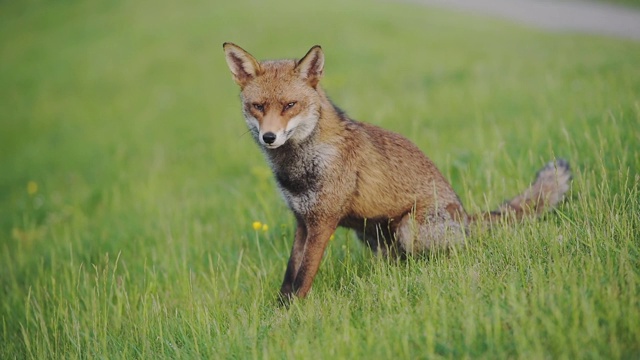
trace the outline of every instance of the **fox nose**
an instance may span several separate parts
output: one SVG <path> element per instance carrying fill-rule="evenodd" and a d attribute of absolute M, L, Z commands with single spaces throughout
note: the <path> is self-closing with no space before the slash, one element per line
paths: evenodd
<path fill-rule="evenodd" d="M 276 135 L 275 134 L 271 132 L 266 132 L 268 133 L 263 134 L 262 138 L 266 144 L 270 144 L 274 143 L 276 139 Z"/>

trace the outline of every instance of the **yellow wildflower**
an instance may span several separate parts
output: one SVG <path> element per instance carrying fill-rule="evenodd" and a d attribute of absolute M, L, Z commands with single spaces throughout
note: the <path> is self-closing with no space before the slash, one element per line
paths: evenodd
<path fill-rule="evenodd" d="M 330 237 L 330 241 L 333 241 L 335 238 L 335 234 L 332 234 Z"/>
<path fill-rule="evenodd" d="M 256 231 L 260 230 L 262 227 L 263 226 L 261 222 L 259 221 L 254 221 L 252 224 L 253 229 Z"/>
<path fill-rule="evenodd" d="M 27 192 L 29 195 L 33 195 L 37 193 L 38 189 L 38 184 L 34 181 L 29 181 L 27 184 Z"/>
<path fill-rule="evenodd" d="M 269 228 L 267 224 L 263 224 L 262 227 L 262 231 L 264 232 L 268 231 Z"/>

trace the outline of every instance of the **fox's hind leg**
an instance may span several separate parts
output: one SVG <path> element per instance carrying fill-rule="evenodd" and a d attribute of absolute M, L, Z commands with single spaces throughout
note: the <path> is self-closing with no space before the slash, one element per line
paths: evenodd
<path fill-rule="evenodd" d="M 412 212 L 405 215 L 400 221 L 395 232 L 395 237 L 401 251 L 408 255 L 412 255 L 425 254 L 431 251 L 443 250 L 449 248 L 454 245 L 459 245 L 464 244 L 466 232 L 467 215 L 459 204 L 451 204 L 443 209 L 427 213 Z"/>

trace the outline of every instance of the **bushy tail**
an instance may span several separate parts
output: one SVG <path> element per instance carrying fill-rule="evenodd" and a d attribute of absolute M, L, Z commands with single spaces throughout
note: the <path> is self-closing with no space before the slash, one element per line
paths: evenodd
<path fill-rule="evenodd" d="M 564 195 L 568 190 L 572 178 L 569 165 L 567 161 L 559 158 L 558 160 L 549 162 L 538 172 L 535 180 L 531 186 L 519 195 L 501 205 L 497 210 L 485 213 L 474 215 L 470 217 L 472 222 L 487 222 L 492 223 L 507 220 L 518 220 L 524 217 L 533 215 L 538 216 L 546 211 L 554 208 L 563 199 Z"/>

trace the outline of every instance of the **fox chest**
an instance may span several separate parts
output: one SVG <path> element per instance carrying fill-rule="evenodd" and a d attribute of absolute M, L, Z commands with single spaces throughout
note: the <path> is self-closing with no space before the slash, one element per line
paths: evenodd
<path fill-rule="evenodd" d="M 287 192 L 288 195 L 293 196 L 301 196 L 307 193 L 317 192 L 319 187 L 321 174 L 319 170 L 310 166 L 305 168 L 281 169 L 275 172 L 275 177 L 278 184 L 281 189 Z"/>
<path fill-rule="evenodd" d="M 333 157 L 331 151 L 324 149 L 319 149 L 325 151 L 316 151 L 304 153 L 290 154 L 286 158 L 273 159 L 272 164 L 274 175 L 280 190 L 286 202 L 293 211 L 299 214 L 305 214 L 310 212 L 317 204 L 320 199 L 322 190 L 324 187 L 324 180 L 327 176 L 332 163 Z"/>
<path fill-rule="evenodd" d="M 320 169 L 312 163 L 308 163 L 293 167 L 289 166 L 279 169 L 274 173 L 278 186 L 283 197 L 291 209 L 296 213 L 301 214 L 305 214 L 311 211 L 318 201 L 319 191 L 322 186 L 322 173 Z"/>

